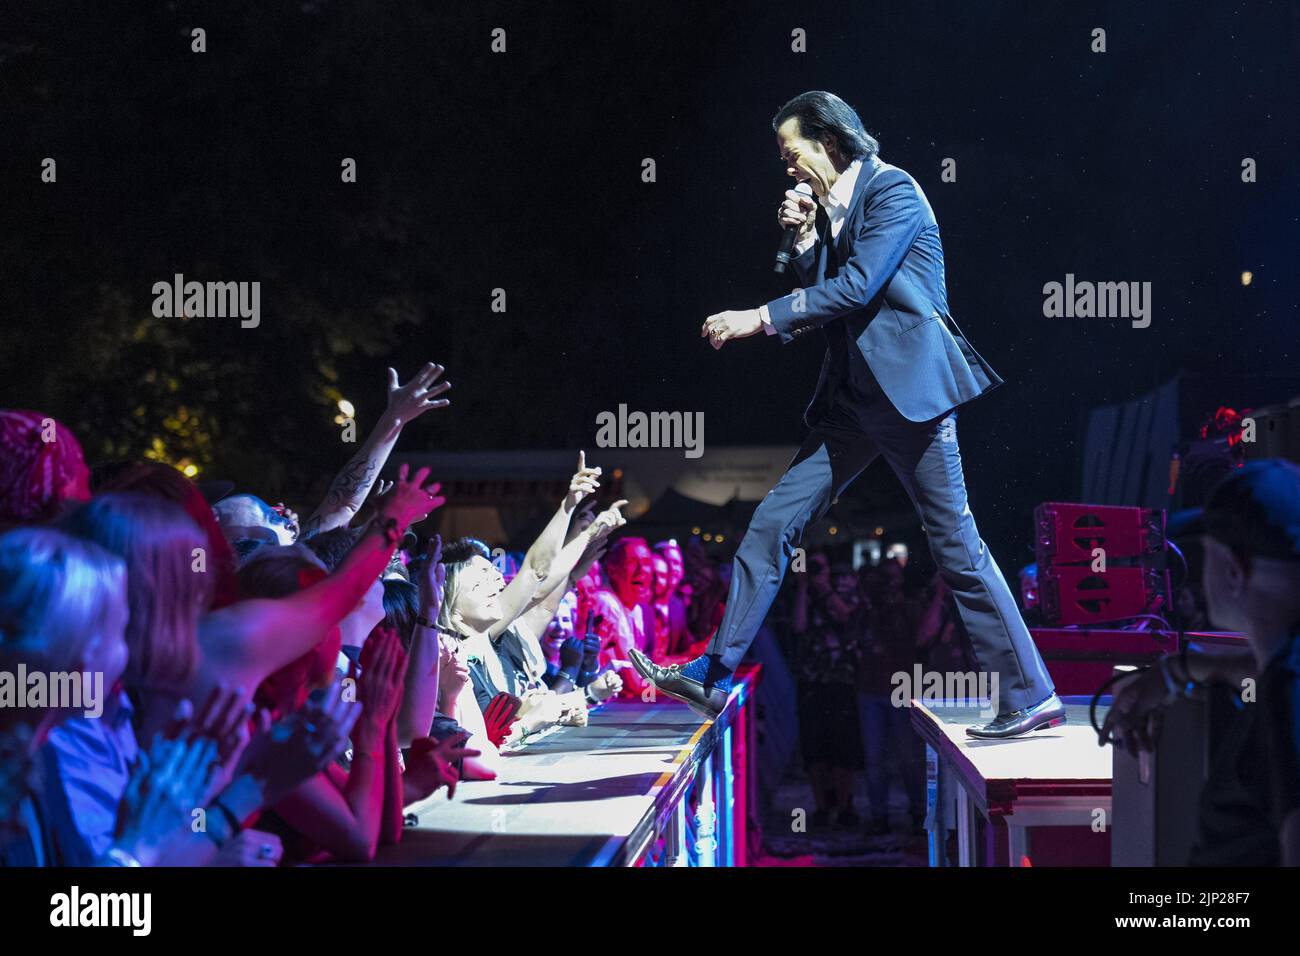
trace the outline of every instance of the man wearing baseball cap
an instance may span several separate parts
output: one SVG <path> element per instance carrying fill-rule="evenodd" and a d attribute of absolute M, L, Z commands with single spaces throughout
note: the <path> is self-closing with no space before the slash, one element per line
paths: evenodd
<path fill-rule="evenodd" d="M 1300 486 L 1300 467 L 1284 460 L 1264 460 L 1236 469 L 1214 489 L 1188 531 L 1201 534 L 1204 547 L 1203 585 L 1210 619 L 1216 627 L 1244 634 L 1249 642 L 1249 653 L 1206 655 L 1190 649 L 1163 659 L 1154 666 L 1116 686 L 1112 705 L 1102 729 L 1102 743 L 1110 739 L 1132 751 L 1156 749 L 1164 708 L 1180 697 L 1199 693 L 1214 684 L 1233 688 L 1242 709 L 1218 748 L 1202 794 L 1198 837 L 1190 862 L 1194 865 L 1300 865 Z"/>

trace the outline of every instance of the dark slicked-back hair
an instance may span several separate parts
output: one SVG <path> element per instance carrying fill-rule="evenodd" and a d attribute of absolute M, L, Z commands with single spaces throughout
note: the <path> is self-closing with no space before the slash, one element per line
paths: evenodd
<path fill-rule="evenodd" d="M 790 117 L 798 118 L 800 134 L 805 138 L 823 141 L 832 140 L 842 155 L 849 160 L 867 159 L 878 154 L 879 142 L 867 132 L 855 110 L 835 94 L 824 91 L 809 91 L 797 96 L 782 106 L 773 119 L 772 126 L 774 132 Z"/>

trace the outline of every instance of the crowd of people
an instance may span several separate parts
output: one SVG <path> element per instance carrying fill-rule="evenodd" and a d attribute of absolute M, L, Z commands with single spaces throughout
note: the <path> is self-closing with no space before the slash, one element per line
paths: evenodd
<path fill-rule="evenodd" d="M 0 864 L 21 866 L 274 865 L 374 859 L 379 845 L 400 841 L 405 808 L 463 780 L 494 778 L 505 753 L 555 726 L 585 724 L 589 709 L 630 690 L 615 663 L 626 647 L 652 633 L 657 606 L 627 607 L 605 584 L 600 568 L 612 532 L 624 525 L 621 500 L 596 513 L 601 470 L 580 459 L 567 493 L 516 568 L 506 568 L 476 539 L 420 541 L 410 529 L 446 502 L 425 469 L 399 468 L 394 481 L 375 486 L 405 424 L 447 403 L 442 368 L 430 362 L 404 386 L 391 369 L 387 406 L 377 425 L 308 517 L 223 483 L 197 483 L 169 465 L 145 460 L 108 462 L 90 469 L 74 432 L 51 416 L 24 410 L 0 410 Z M 641 594 L 655 573 L 652 559 L 624 539 L 605 560 L 624 595 Z"/>
<path fill-rule="evenodd" d="M 392 482 L 377 482 L 406 424 L 446 403 L 442 368 L 428 363 L 404 386 L 390 369 L 387 407 L 371 433 L 307 517 L 224 483 L 197 483 L 169 465 L 141 459 L 88 466 L 74 433 L 38 411 L 0 410 L 0 864 L 11 866 L 275 865 L 374 859 L 380 845 L 400 841 L 405 808 L 467 780 L 494 779 L 508 754 L 558 727 L 585 725 L 591 710 L 614 698 L 645 699 L 654 691 L 627 662 L 634 650 L 666 665 L 698 659 L 722 620 L 731 571 L 693 538 L 684 546 L 622 533 L 624 500 L 596 510 L 603 472 L 580 455 L 567 492 L 527 551 L 510 555 L 474 538 L 422 540 L 411 530 L 446 502 L 425 469 L 399 468 Z M 795 571 L 772 617 L 778 643 L 796 678 L 799 745 L 815 798 L 812 826 L 859 827 L 854 795 L 864 772 L 869 833 L 890 832 L 891 772 L 897 775 L 915 831 L 926 815 L 922 748 L 893 692 L 892 676 L 918 665 L 935 672 L 973 671 L 968 645 L 942 578 L 921 579 L 894 558 L 856 568 L 814 549 Z M 1105 732 L 1128 746 L 1152 747 L 1158 713 L 1180 692 L 1261 676 L 1270 696 L 1220 772 L 1253 796 L 1252 813 L 1208 806 L 1227 834 L 1271 834 L 1272 859 L 1295 858 L 1300 819 L 1294 722 L 1297 593 L 1296 468 L 1279 465 L 1252 480 L 1278 496 L 1280 515 L 1242 533 L 1243 506 L 1205 533 L 1223 540 L 1206 580 L 1213 611 L 1251 636 L 1255 653 L 1229 664 L 1186 655 L 1154 668 L 1118 695 Z M 1243 761 L 1267 757 L 1282 774 L 1271 792 L 1239 780 Z"/>
<path fill-rule="evenodd" d="M 446 542 L 411 530 L 446 502 L 425 469 L 399 468 L 393 481 L 378 480 L 407 423 L 448 403 L 442 367 L 429 363 L 404 385 L 390 368 L 386 409 L 308 517 L 225 481 L 195 481 L 167 463 L 142 459 L 88 464 L 74 431 L 48 414 L 0 409 L 0 864 L 12 866 L 283 865 L 374 860 L 379 846 L 400 841 L 405 808 L 467 780 L 494 779 L 507 755 L 556 727 L 585 725 L 590 710 L 612 699 L 647 700 L 653 692 L 627 661 L 633 649 L 669 665 L 701 655 L 722 618 L 729 571 L 695 538 L 685 545 L 622 534 L 624 500 L 596 510 L 603 472 L 580 455 L 567 492 L 528 551 L 511 554 L 470 537 Z"/>

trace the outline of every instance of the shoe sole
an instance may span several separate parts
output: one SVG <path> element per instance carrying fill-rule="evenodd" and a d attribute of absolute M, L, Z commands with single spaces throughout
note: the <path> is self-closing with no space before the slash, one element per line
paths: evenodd
<path fill-rule="evenodd" d="M 650 681 L 655 688 L 656 692 L 687 705 L 695 714 L 708 720 L 716 720 L 719 714 L 702 708 L 697 703 L 690 699 L 679 695 L 665 689 L 656 683 Z"/>
<path fill-rule="evenodd" d="M 1025 736 L 1038 731 L 1050 729 L 1066 723 L 1067 715 L 1059 715 L 1025 730 L 1013 734 L 999 735 L 990 735 L 974 733 L 967 734 L 974 739 L 1013 739 Z"/>
<path fill-rule="evenodd" d="M 644 672 L 634 655 L 631 662 L 640 676 L 654 687 L 657 694 L 661 694 L 686 705 L 699 716 L 709 720 L 716 720 L 719 714 L 703 709 L 694 701 L 665 689 L 660 685 L 648 674 Z"/>

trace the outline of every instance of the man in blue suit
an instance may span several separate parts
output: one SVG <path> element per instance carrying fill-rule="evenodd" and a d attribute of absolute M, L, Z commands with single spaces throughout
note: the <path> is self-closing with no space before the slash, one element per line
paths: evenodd
<path fill-rule="evenodd" d="M 660 690 L 713 717 L 725 705 L 733 674 L 773 601 L 806 524 L 821 517 L 852 480 L 879 456 L 884 456 L 914 503 L 941 574 L 951 589 L 981 670 L 998 675 L 998 713 L 990 723 L 966 731 L 977 737 L 1011 737 L 1064 722 L 1065 712 L 1004 578 L 979 535 L 968 504 L 956 433 L 956 409 L 1002 383 L 999 377 L 963 336 L 948 310 L 942 247 L 935 217 L 919 185 L 907 173 L 880 160 L 877 145 L 851 107 L 834 94 L 815 90 L 790 100 L 772 120 L 781 157 L 791 178 L 810 185 L 818 201 L 791 190 L 779 212 L 781 226 L 799 228 L 792 264 L 803 287 L 756 309 L 721 312 L 707 318 L 702 331 L 716 350 L 734 340 L 765 333 L 787 343 L 820 329 L 828 347 L 817 388 L 804 418 L 811 431 L 789 469 L 757 509 L 735 559 L 725 615 L 705 655 L 681 666 L 661 667 L 634 653 L 635 667 Z"/>

